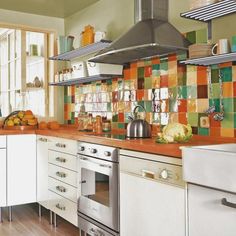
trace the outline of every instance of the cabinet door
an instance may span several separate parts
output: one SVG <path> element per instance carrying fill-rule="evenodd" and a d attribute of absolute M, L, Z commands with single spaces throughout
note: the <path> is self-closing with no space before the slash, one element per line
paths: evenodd
<path fill-rule="evenodd" d="M 2 207 L 6 206 L 6 149 L 0 149 L 0 207 Z"/>
<path fill-rule="evenodd" d="M 159 235 L 164 236 L 185 236 L 185 190 L 181 188 L 157 182 L 139 177 L 124 173 L 121 173 L 120 178 L 120 222 L 121 236 L 155 236 Z"/>
<path fill-rule="evenodd" d="M 42 136 L 38 135 L 37 138 L 37 202 L 38 202 L 42 205 L 47 208 L 48 192 L 48 146 L 49 138 L 45 136 Z"/>
<path fill-rule="evenodd" d="M 236 194 L 232 194 L 220 191 L 193 185 L 188 185 L 188 194 L 189 226 L 189 236 L 236 236 L 236 210 L 235 206 L 236 202 Z M 224 206 L 221 201 L 225 198 L 229 202 L 234 203 L 230 206 Z"/>
<path fill-rule="evenodd" d="M 7 181 L 8 179 L 7 188 L 7 202 L 8 206 L 29 203 L 36 202 L 36 135 L 30 135 L 9 135 L 7 138 Z"/>

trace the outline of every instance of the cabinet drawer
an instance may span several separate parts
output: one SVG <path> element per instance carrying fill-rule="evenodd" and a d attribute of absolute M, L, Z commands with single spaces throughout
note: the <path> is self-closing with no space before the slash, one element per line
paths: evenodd
<path fill-rule="evenodd" d="M 74 187 L 57 180 L 50 177 L 49 178 L 49 190 L 50 190 L 72 201 L 76 203 L 77 201 L 77 188 Z"/>
<path fill-rule="evenodd" d="M 53 150 L 70 154 L 75 155 L 77 154 L 77 141 L 73 140 L 66 139 L 60 138 L 54 138 L 50 140 L 49 145 L 49 149 Z"/>
<path fill-rule="evenodd" d="M 49 190 L 49 201 L 48 205 L 50 210 L 51 210 L 63 218 L 76 226 L 77 226 L 78 221 L 77 218 L 78 218 L 77 213 L 77 204 L 67 199 L 66 199 L 59 195 Z"/>
<path fill-rule="evenodd" d="M 63 182 L 71 185 L 75 187 L 77 187 L 77 173 L 73 171 L 60 167 L 57 166 L 49 163 L 49 176 L 54 178 Z"/>
<path fill-rule="evenodd" d="M 0 148 L 6 148 L 6 136 L 5 135 L 1 136 L 0 134 Z"/>
<path fill-rule="evenodd" d="M 63 153 L 55 151 L 49 150 L 49 163 L 57 165 L 61 167 L 64 167 L 70 169 L 74 171 L 77 171 L 77 157 L 73 155 Z"/>

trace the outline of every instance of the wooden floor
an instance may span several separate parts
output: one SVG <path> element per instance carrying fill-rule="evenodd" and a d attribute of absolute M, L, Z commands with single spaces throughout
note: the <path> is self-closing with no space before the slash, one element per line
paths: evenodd
<path fill-rule="evenodd" d="M 79 232 L 78 228 L 59 217 L 57 217 L 57 228 L 55 228 L 49 224 L 49 212 L 45 209 L 42 210 L 43 216 L 41 219 L 38 216 L 38 204 L 32 204 L 28 205 L 17 206 L 13 207 L 13 222 L 8 222 L 7 208 L 3 208 L 3 223 L 0 223 L 0 236 L 50 236 L 48 235 L 57 236 L 79 236 Z"/>

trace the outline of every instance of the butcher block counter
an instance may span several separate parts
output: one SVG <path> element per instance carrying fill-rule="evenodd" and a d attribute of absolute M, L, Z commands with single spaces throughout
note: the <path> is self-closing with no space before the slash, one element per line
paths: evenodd
<path fill-rule="evenodd" d="M 33 134 L 33 133 L 41 135 L 57 137 L 65 138 L 70 139 L 87 142 L 104 145 L 116 147 L 129 150 L 136 151 L 151 153 L 159 155 L 170 156 L 178 158 L 181 158 L 181 153 L 180 146 L 190 146 L 205 145 L 225 143 L 236 143 L 236 138 L 227 138 L 211 137 L 199 136 L 195 135 L 190 141 L 186 143 L 176 144 L 159 144 L 155 142 L 155 137 L 148 139 L 138 139 L 124 140 L 112 137 L 105 137 L 90 133 L 82 132 L 77 131 L 75 128 L 68 128 L 64 127 L 58 130 L 38 130 L 40 129 L 32 130 L 21 131 L 15 130 L 6 130 L 0 129 L 0 135 L 25 134 Z"/>

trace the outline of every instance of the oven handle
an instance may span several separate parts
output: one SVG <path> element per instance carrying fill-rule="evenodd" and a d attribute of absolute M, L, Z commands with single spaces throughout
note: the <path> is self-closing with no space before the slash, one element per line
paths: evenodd
<path fill-rule="evenodd" d="M 226 198 L 222 198 L 221 201 L 222 205 L 232 208 L 236 208 L 236 204 L 228 201 Z"/>
<path fill-rule="evenodd" d="M 99 167 L 111 169 L 112 167 L 112 165 L 110 164 L 101 164 L 94 161 L 86 157 L 82 156 L 79 155 L 79 158 L 81 161 L 90 162 L 90 163 L 98 165 Z"/>

